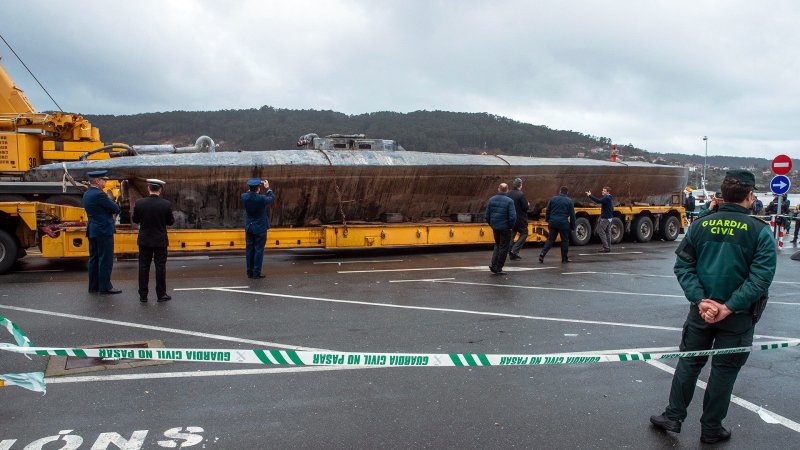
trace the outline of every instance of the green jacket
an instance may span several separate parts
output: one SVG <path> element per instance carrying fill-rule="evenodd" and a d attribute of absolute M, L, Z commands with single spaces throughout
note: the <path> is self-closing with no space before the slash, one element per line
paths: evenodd
<path fill-rule="evenodd" d="M 775 244 L 768 225 L 760 220 L 749 216 L 749 210 L 739 205 L 726 202 L 719 207 L 717 212 L 697 219 L 692 223 L 678 248 L 674 271 L 687 299 L 696 305 L 704 298 L 709 298 L 725 304 L 733 313 L 746 313 L 766 293 L 774 277 L 777 261 Z"/>

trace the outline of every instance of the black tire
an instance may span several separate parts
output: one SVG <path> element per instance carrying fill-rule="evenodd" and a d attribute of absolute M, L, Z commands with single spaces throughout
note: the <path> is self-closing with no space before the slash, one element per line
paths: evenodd
<path fill-rule="evenodd" d="M 661 230 L 661 235 L 665 241 L 672 241 L 676 240 L 680 232 L 681 225 L 678 217 L 670 215 L 662 219 L 660 226 Z"/>
<path fill-rule="evenodd" d="M 69 206 L 82 207 L 82 197 L 75 195 L 58 194 L 56 195 L 52 195 L 47 198 L 46 203 L 52 204 Z"/>
<path fill-rule="evenodd" d="M 571 240 L 572 244 L 578 246 L 582 246 L 588 244 L 591 239 L 592 235 L 592 229 L 590 221 L 584 217 L 578 217 L 575 223 L 575 230 L 571 232 Z"/>
<path fill-rule="evenodd" d="M 610 230 L 611 240 L 610 244 L 615 245 L 621 243 L 624 237 L 625 230 L 624 225 L 621 219 L 614 217 L 611 221 Z"/>
<path fill-rule="evenodd" d="M 17 256 L 19 252 L 19 246 L 15 238 L 7 232 L 3 230 L 0 230 L 0 274 L 4 273 L 11 269 L 11 268 L 17 260 Z"/>
<path fill-rule="evenodd" d="M 0 202 L 25 202 L 27 201 L 24 196 L 19 195 L 15 194 L 0 194 Z"/>
<path fill-rule="evenodd" d="M 651 218 L 647 216 L 639 216 L 632 222 L 632 235 L 637 242 L 649 242 L 653 237 L 654 231 L 653 222 Z"/>

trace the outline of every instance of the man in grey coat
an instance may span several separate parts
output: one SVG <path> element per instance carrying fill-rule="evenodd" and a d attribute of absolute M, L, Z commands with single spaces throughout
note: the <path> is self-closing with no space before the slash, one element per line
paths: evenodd
<path fill-rule="evenodd" d="M 509 186 L 505 183 L 501 183 L 498 188 L 498 193 L 489 199 L 486 211 L 486 220 L 492 228 L 495 242 L 490 269 L 495 275 L 506 275 L 502 270 L 506 260 L 511 242 L 512 233 L 516 220 L 516 212 L 513 200 L 507 196 Z"/>

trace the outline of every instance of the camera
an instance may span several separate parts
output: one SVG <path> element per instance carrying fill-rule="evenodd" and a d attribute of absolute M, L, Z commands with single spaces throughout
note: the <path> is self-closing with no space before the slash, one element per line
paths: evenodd
<path fill-rule="evenodd" d="M 721 192 L 718 192 L 714 194 L 715 198 L 720 199 L 722 199 L 723 198 Z"/>

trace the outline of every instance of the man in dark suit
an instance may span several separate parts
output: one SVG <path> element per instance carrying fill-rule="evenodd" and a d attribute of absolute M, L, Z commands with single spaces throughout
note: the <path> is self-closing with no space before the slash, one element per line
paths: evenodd
<path fill-rule="evenodd" d="M 269 187 L 268 181 L 254 178 L 247 181 L 248 191 L 241 195 L 241 201 L 246 213 L 245 223 L 246 243 L 246 269 L 248 278 L 257 279 L 266 277 L 262 274 L 263 253 L 266 242 L 267 231 L 270 226 L 266 207 L 274 201 L 274 193 Z M 261 187 L 265 188 L 265 193 L 261 195 Z"/>
<path fill-rule="evenodd" d="M 90 187 L 83 195 L 83 206 L 86 211 L 88 223 L 86 233 L 89 243 L 89 260 L 88 264 L 89 292 L 105 295 L 122 293 L 120 289 L 115 289 L 111 283 L 110 278 L 113 266 L 114 250 L 115 214 L 120 214 L 120 208 L 103 190 L 108 179 L 106 170 L 88 171 Z"/>
<path fill-rule="evenodd" d="M 157 302 L 164 302 L 172 299 L 166 292 L 166 264 L 168 253 L 168 239 L 166 227 L 175 223 L 170 202 L 160 197 L 165 182 L 157 179 L 146 179 L 149 196 L 139 199 L 135 202 L 132 221 L 140 225 L 137 241 L 139 248 L 139 269 L 138 273 L 139 285 L 138 291 L 141 302 L 148 302 L 149 277 L 151 262 L 155 262 L 155 270 Z"/>
<path fill-rule="evenodd" d="M 546 221 L 548 222 L 549 230 L 548 236 L 539 258 L 540 263 L 543 263 L 546 255 L 552 247 L 557 236 L 560 235 L 561 241 L 561 257 L 562 263 L 569 263 L 568 252 L 570 235 L 570 231 L 575 229 L 576 223 L 576 219 L 573 201 L 568 196 L 568 188 L 565 186 L 561 186 L 559 195 L 555 196 L 549 201 L 546 211 Z"/>
<path fill-rule="evenodd" d="M 504 275 L 507 273 L 502 271 L 510 247 L 514 225 L 516 221 L 516 214 L 513 200 L 507 196 L 509 186 L 505 183 L 500 183 L 497 194 L 490 198 L 487 204 L 486 213 L 486 220 L 492 229 L 495 242 L 491 263 L 489 267 L 490 271 L 497 275 Z"/>
<path fill-rule="evenodd" d="M 508 197 L 513 199 L 516 213 L 516 220 L 512 232 L 512 237 L 511 248 L 509 252 L 509 257 L 513 260 L 517 260 L 521 259 L 519 252 L 525 244 L 528 236 L 528 219 L 527 215 L 529 208 L 529 204 L 522 190 L 523 182 L 521 178 L 515 178 L 512 182 L 512 190 L 507 193 Z M 514 238 L 515 233 L 520 235 L 515 242 Z"/>

